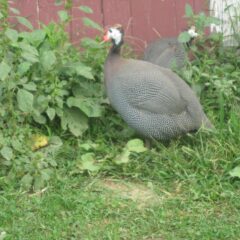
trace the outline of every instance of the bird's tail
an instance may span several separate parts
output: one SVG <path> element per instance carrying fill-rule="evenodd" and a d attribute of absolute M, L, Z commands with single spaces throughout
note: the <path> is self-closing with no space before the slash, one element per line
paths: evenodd
<path fill-rule="evenodd" d="M 213 124 L 211 122 L 207 117 L 208 116 L 204 115 L 203 123 L 202 124 L 204 128 L 214 130 L 215 128 Z"/>

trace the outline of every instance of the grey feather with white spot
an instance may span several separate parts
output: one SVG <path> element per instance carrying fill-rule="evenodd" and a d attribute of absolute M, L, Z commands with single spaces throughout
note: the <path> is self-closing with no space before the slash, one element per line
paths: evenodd
<path fill-rule="evenodd" d="M 143 60 L 147 61 L 162 67 L 170 68 L 174 66 L 181 68 L 184 66 L 187 60 L 187 55 L 185 50 L 184 45 L 178 42 L 177 38 L 163 38 L 165 39 L 160 39 L 153 42 L 148 45 L 144 52 L 144 56 Z"/>
<path fill-rule="evenodd" d="M 171 70 L 144 61 L 129 59 L 124 59 L 120 57 L 120 48 L 123 41 L 121 40 L 117 46 L 115 39 L 113 39 L 113 45 L 107 58 L 104 67 L 105 83 L 109 100 L 111 104 L 127 123 L 131 127 L 144 136 L 150 138 L 165 140 L 171 139 L 177 136 L 199 129 L 203 125 L 208 128 L 213 127 L 203 111 L 200 103 L 196 96 L 189 86 Z M 121 33 L 120 30 L 116 29 Z"/>

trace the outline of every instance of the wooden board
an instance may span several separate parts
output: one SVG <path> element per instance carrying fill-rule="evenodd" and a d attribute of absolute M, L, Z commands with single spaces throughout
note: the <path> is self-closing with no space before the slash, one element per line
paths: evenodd
<path fill-rule="evenodd" d="M 117 23 L 121 23 L 125 29 L 126 27 L 128 32 L 130 35 L 131 33 L 132 22 L 131 17 L 131 8 L 130 1 L 128 0 L 121 0 L 117 1 L 113 0 L 103 0 L 103 8 L 104 24 L 105 26 L 110 25 L 116 24 Z"/>
<path fill-rule="evenodd" d="M 198 13 L 202 11 L 206 12 L 207 14 L 209 11 L 209 0 L 204 0 L 198 1 L 200 0 L 194 0 L 194 9 L 196 13 Z M 223 0 L 218 0 L 218 2 L 222 1 Z"/>
<path fill-rule="evenodd" d="M 93 37 L 102 33 L 96 30 L 83 26 L 82 17 L 88 17 L 103 27 L 117 23 L 121 23 L 127 31 L 125 34 L 127 42 L 131 42 L 135 49 L 139 52 L 143 51 L 148 42 L 160 37 L 179 36 L 177 35 L 187 27 L 186 21 L 183 17 L 185 14 L 185 4 L 188 3 L 192 6 L 195 12 L 197 12 L 208 9 L 208 0 L 73 0 L 73 8 L 68 12 L 74 17 L 67 30 L 70 33 L 71 39 L 74 44 L 78 44 L 83 36 Z M 59 10 L 63 10 L 63 6 L 55 6 L 55 0 L 17 0 L 14 6 L 20 9 L 22 15 L 28 18 L 33 23 L 34 27 L 39 27 L 39 21 L 47 24 L 52 21 L 59 21 L 58 12 Z M 84 13 L 78 9 L 80 5 L 85 5 L 91 7 L 93 10 L 93 14 Z M 230 0 L 234 2 L 239 0 Z"/>
<path fill-rule="evenodd" d="M 157 38 L 162 37 L 172 36 L 176 35 L 176 26 L 175 5 L 174 0 L 147 0 L 149 1 L 141 0 L 131 0 L 132 11 L 133 23 L 133 35 L 138 38 L 145 41 L 145 44 Z M 143 49 L 144 51 L 144 45 L 142 44 Z"/>
<path fill-rule="evenodd" d="M 213 31 L 222 32 L 224 37 L 224 44 L 227 46 L 231 46 L 238 45 L 234 37 L 235 31 L 239 36 L 240 32 L 240 25 L 239 21 L 240 11 L 240 0 L 230 0 L 226 1 L 214 0 L 210 0 L 210 5 L 211 15 L 216 17 L 220 20 L 221 24 L 217 26 L 211 26 L 211 30 Z M 235 29 L 233 31 L 232 23 L 234 27 L 235 25 Z M 227 8 L 228 10 L 225 9 Z"/>
<path fill-rule="evenodd" d="M 63 6 L 56 6 L 55 4 L 55 0 L 40 0 L 39 3 L 39 21 L 45 24 L 47 24 L 51 22 L 59 22 L 58 11 L 63 10 Z"/>
<path fill-rule="evenodd" d="M 132 35 L 132 20 L 131 5 L 129 0 L 117 0 L 119 1 L 113 0 L 103 0 L 103 20 L 104 26 L 111 26 L 115 24 L 120 24 L 124 27 L 125 33 L 125 41 L 134 46 L 135 45 L 135 41 Z"/>
<path fill-rule="evenodd" d="M 35 28 L 37 28 L 39 27 L 38 20 L 37 1 L 38 0 L 22 0 L 20 1 L 13 1 L 9 2 L 11 7 L 18 9 L 20 12 L 20 16 L 26 17 L 32 24 Z M 17 22 L 16 18 L 12 17 L 11 19 L 10 17 L 10 22 L 14 24 L 18 30 L 29 30 Z M 17 16 L 12 13 L 9 15 L 15 16 Z"/>
<path fill-rule="evenodd" d="M 102 2 L 99 0 L 75 0 L 73 5 L 72 14 L 73 20 L 71 24 L 71 34 L 72 42 L 77 45 L 80 41 L 82 36 L 94 37 L 95 36 L 100 34 L 100 32 L 91 28 L 85 27 L 82 22 L 82 17 L 88 17 L 100 25 L 103 26 L 103 25 Z M 79 10 L 79 8 L 77 8 L 81 5 L 85 5 L 89 7 L 93 10 L 93 14 L 87 14 Z"/>
<path fill-rule="evenodd" d="M 180 0 L 182 1 L 175 0 L 176 4 L 176 9 L 177 25 L 177 34 L 178 34 L 183 31 L 186 30 L 187 26 L 187 21 L 185 17 L 185 8 L 186 4 L 192 5 L 191 6 L 194 12 L 194 0 Z"/>

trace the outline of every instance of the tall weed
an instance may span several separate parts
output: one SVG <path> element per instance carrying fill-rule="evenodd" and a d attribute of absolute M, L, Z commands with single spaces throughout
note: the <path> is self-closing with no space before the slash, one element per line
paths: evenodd
<path fill-rule="evenodd" d="M 51 160 L 50 154 L 36 151 L 41 146 L 51 145 L 51 140 L 40 136 L 39 132 L 47 132 L 53 136 L 57 134 L 61 136 L 67 133 L 79 138 L 89 127 L 89 118 L 100 118 L 105 110 L 100 103 L 103 99 L 102 82 L 102 66 L 106 51 L 99 43 L 99 39 L 84 39 L 83 44 L 83 51 L 81 52 L 73 47 L 65 30 L 71 19 L 68 11 L 71 7 L 72 1 L 65 1 L 65 10 L 58 12 L 60 23 L 51 23 L 35 30 L 30 22 L 25 18 L 18 15 L 18 11 L 10 7 L 7 1 L 1 0 L 0 19 L 1 17 L 0 50 L 0 128 L 1 132 L 0 137 L 1 141 L 0 160 L 1 175 L 11 175 L 21 179 L 22 184 L 30 187 L 33 183 L 35 189 L 42 187 L 57 163 Z M 8 21 L 11 11 L 17 14 L 16 19 L 30 31 L 18 32 Z M 86 16 L 83 20 L 87 27 L 102 28 Z M 79 11 L 92 12 L 90 8 L 83 6 L 79 6 Z M 39 137 L 31 141 L 31 136 L 38 133 Z M 93 60 L 86 56 L 94 56 Z"/>

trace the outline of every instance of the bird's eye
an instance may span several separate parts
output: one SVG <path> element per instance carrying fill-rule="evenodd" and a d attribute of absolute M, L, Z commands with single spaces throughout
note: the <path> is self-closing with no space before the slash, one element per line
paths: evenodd
<path fill-rule="evenodd" d="M 112 33 L 112 29 L 109 29 L 109 32 Z"/>

